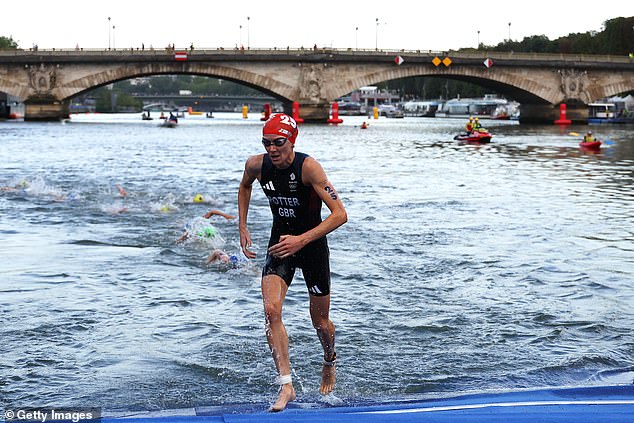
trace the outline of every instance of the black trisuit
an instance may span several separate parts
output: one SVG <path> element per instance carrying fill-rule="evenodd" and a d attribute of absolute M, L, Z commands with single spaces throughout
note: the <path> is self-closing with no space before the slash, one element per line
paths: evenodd
<path fill-rule="evenodd" d="M 281 235 L 299 235 L 319 225 L 321 221 L 321 212 L 322 202 L 312 187 L 302 184 L 302 166 L 308 154 L 296 152 L 293 163 L 287 168 L 281 169 L 274 166 L 268 154 L 264 155 L 262 165 L 260 183 L 264 192 L 268 199 L 273 216 L 273 222 L 269 247 L 279 242 Z M 262 276 L 273 274 L 280 276 L 290 287 L 297 267 L 301 268 L 305 279 L 308 290 L 311 295 L 320 296 L 328 295 L 330 290 L 329 250 L 325 236 L 308 244 L 292 256 L 282 259 L 267 254 Z"/>

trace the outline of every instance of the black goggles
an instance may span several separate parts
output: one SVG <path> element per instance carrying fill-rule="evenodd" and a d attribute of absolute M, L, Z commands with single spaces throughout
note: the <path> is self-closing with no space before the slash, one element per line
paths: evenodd
<path fill-rule="evenodd" d="M 269 140 L 265 138 L 262 138 L 262 144 L 266 147 L 270 147 L 273 143 L 276 147 L 280 147 L 282 146 L 286 143 L 287 139 L 288 138 L 280 137 L 273 140 Z"/>

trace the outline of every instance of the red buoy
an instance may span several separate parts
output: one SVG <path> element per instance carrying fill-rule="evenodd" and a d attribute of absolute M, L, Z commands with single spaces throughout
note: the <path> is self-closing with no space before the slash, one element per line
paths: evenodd
<path fill-rule="evenodd" d="M 294 120 L 298 123 L 303 123 L 304 121 L 303 119 L 299 117 L 299 103 L 297 102 L 293 102 L 292 107 L 292 116 Z"/>
<path fill-rule="evenodd" d="M 567 119 L 566 104 L 562 103 L 560 105 L 560 115 L 559 119 L 554 121 L 555 124 L 562 125 L 569 125 L 572 123 L 571 120 Z"/>
<path fill-rule="evenodd" d="M 264 106 L 263 112 L 263 116 L 261 117 L 261 121 L 267 121 L 269 118 L 271 114 L 271 107 L 270 103 L 265 103 Z"/>
<path fill-rule="evenodd" d="M 339 109 L 338 102 L 333 102 L 332 107 L 332 117 L 327 120 L 327 123 L 336 124 L 342 123 L 343 121 L 339 116 Z"/>

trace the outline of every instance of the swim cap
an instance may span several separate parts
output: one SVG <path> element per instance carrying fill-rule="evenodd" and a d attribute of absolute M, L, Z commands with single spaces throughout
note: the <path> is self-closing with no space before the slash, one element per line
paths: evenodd
<path fill-rule="evenodd" d="M 217 234 L 217 230 L 213 227 L 205 227 L 200 231 L 196 234 L 200 237 L 208 238 L 212 238 Z"/>
<path fill-rule="evenodd" d="M 294 145 L 298 132 L 297 123 L 291 116 L 282 113 L 278 113 L 272 115 L 265 123 L 263 129 L 263 135 L 277 135 L 288 139 Z"/>
<path fill-rule="evenodd" d="M 193 201 L 196 203 L 200 203 L 204 201 L 203 198 L 204 197 L 200 194 L 198 194 L 194 197 Z"/>

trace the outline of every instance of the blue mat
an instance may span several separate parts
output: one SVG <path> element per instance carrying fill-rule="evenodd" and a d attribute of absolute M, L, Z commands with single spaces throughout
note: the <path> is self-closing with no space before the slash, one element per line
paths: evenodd
<path fill-rule="evenodd" d="M 372 422 L 489 423 L 506 423 L 510 422 L 529 423 L 634 423 L 634 385 L 579 388 L 549 389 L 491 394 L 478 394 L 447 398 L 349 406 L 320 408 L 306 408 L 296 401 L 285 411 L 278 413 L 270 413 L 266 411 L 267 406 L 239 405 L 174 410 L 148 415 L 130 415 L 123 417 L 104 417 L 102 421 L 106 423 L 144 423 L 177 422 L 189 423 L 218 422 L 236 423 L 243 422 L 326 422 Z"/>

